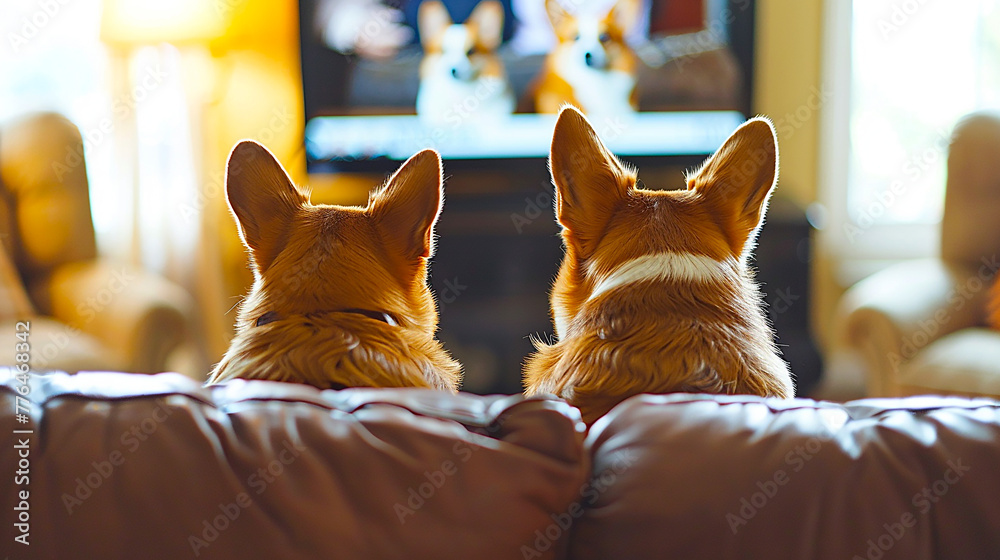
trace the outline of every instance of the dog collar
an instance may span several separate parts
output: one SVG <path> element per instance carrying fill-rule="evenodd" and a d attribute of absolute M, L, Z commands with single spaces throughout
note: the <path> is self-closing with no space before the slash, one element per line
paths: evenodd
<path fill-rule="evenodd" d="M 383 322 L 391 326 L 398 326 L 398 324 L 389 313 L 370 310 L 355 308 L 344 309 L 328 311 L 316 311 L 304 315 L 309 315 L 333 313 L 348 313 L 359 314 L 372 319 Z M 255 321 L 255 326 L 262 326 L 275 321 L 279 320 L 283 317 L 276 312 L 272 311 L 263 314 Z"/>

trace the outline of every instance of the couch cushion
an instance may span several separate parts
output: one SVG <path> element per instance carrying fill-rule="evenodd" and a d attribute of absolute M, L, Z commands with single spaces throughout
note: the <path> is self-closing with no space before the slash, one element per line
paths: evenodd
<path fill-rule="evenodd" d="M 564 403 L 554 400 L 456 395 L 420 389 L 356 389 L 323 392 L 301 385 L 239 380 L 207 389 L 176 373 L 147 376 L 107 373 L 38 375 L 31 379 L 31 423 L 15 424 L 15 381 L 7 371 L 0 373 L 0 415 L 7 426 L 30 427 L 30 546 L 16 551 L 34 558 L 326 558 L 349 559 L 398 558 L 519 558 L 536 537 L 534 532 L 571 503 L 589 473 L 578 412 Z M 0 449 L 0 465 L 16 465 L 17 434 Z M 0 485 L 0 498 L 9 512 L 21 485 Z M 557 558 L 562 543 L 543 552 L 542 558 Z"/>
<path fill-rule="evenodd" d="M 954 394 L 976 396 L 1000 397 L 1000 332 L 982 328 L 970 328 L 960 330 L 936 340 L 922 350 L 909 362 L 901 366 L 898 378 L 899 391 L 906 395 L 929 394 Z"/>
<path fill-rule="evenodd" d="M 572 527 L 571 553 L 574 560 L 617 559 L 862 559 L 897 558 L 910 560 L 1000 558 L 1000 475 L 1000 402 L 937 397 L 858 401 L 841 405 L 802 400 L 779 401 L 748 397 L 662 395 L 635 397 L 621 404 L 593 426 L 585 444 L 592 456 L 595 479 L 581 503 L 586 507 Z"/>

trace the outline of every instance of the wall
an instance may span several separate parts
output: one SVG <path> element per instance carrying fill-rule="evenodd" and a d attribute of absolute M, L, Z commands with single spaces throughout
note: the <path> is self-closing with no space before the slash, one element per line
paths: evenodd
<path fill-rule="evenodd" d="M 218 0 L 231 13 L 231 23 L 225 36 L 211 45 L 214 84 L 203 109 L 204 144 L 202 168 L 203 179 L 201 251 L 199 257 L 199 281 L 197 297 L 201 306 L 207 350 L 211 360 L 218 361 L 228 346 L 235 317 L 235 304 L 253 281 L 247 265 L 247 257 L 225 199 L 223 181 L 227 155 L 238 140 L 249 138 L 261 142 L 271 150 L 297 183 L 306 184 L 304 147 L 302 143 L 303 113 L 298 48 L 298 16 L 296 0 Z"/>
<path fill-rule="evenodd" d="M 754 111 L 772 118 L 778 130 L 780 151 L 780 177 L 779 192 L 804 207 L 817 198 L 816 181 L 817 176 L 819 111 L 825 101 L 824 90 L 820 85 L 823 0 L 759 0 L 757 4 L 755 99 Z"/>
<path fill-rule="evenodd" d="M 755 87 L 755 110 L 772 118 L 777 125 L 780 147 L 780 182 L 777 192 L 790 198 L 804 208 L 824 198 L 819 191 L 822 112 L 831 111 L 834 105 L 846 103 L 846 99 L 835 98 L 834 95 L 846 95 L 847 87 L 839 88 L 823 83 L 824 67 L 824 36 L 827 27 L 824 17 L 830 13 L 822 0 L 759 0 L 757 6 L 757 68 Z M 845 287 L 837 279 L 835 274 L 838 264 L 833 256 L 824 252 L 824 245 L 818 242 L 818 233 L 813 234 L 809 306 L 813 333 L 828 365 L 838 344 L 836 338 L 836 308 Z"/>

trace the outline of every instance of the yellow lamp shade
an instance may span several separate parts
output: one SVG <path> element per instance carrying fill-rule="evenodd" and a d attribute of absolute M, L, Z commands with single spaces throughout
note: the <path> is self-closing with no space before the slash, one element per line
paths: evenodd
<path fill-rule="evenodd" d="M 129 46 L 153 44 L 166 42 L 175 44 L 204 43 L 222 36 L 226 30 L 233 0 L 104 0 L 101 27 L 101 37 L 104 42 L 116 46 Z"/>

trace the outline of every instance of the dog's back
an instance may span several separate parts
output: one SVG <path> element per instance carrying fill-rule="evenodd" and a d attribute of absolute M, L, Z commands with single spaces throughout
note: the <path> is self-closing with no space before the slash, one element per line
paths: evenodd
<path fill-rule="evenodd" d="M 242 237 L 250 252 L 255 281 L 250 293 L 240 307 L 237 332 L 226 355 L 213 372 L 210 384 L 237 377 L 306 383 L 323 388 L 363 386 L 380 387 L 412 386 L 456 390 L 461 369 L 434 338 L 437 322 L 436 308 L 427 285 L 427 263 L 433 248 L 433 231 L 442 203 L 440 156 L 428 150 L 411 157 L 369 201 L 367 208 L 309 204 L 308 197 L 297 189 L 271 154 L 259 144 L 247 141 L 238 144 L 230 157 L 226 181 L 227 195 Z"/>
<path fill-rule="evenodd" d="M 777 145 L 769 122 L 756 118 L 739 129 L 701 169 L 689 177 L 687 191 L 651 191 L 638 187 L 636 174 L 607 151 L 583 116 L 573 109 L 565 109 L 556 125 L 550 163 L 557 192 L 557 216 L 563 227 L 566 254 L 552 293 L 552 311 L 559 341 L 551 345 L 541 344 L 524 368 L 527 393 L 551 392 L 564 397 L 583 409 L 585 419 L 591 422 L 623 399 L 638 393 L 690 392 L 741 393 L 787 397 L 794 393 L 786 364 L 777 356 L 772 333 L 763 315 L 759 292 L 746 263 L 777 175 Z"/>

